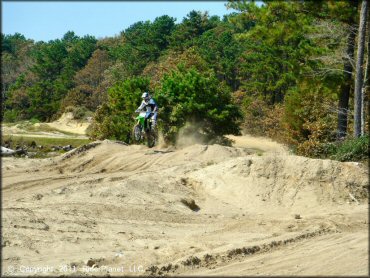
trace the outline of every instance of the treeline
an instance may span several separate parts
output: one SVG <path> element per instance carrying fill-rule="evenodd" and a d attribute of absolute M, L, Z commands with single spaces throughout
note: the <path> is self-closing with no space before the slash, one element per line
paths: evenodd
<path fill-rule="evenodd" d="M 318 157 L 329 153 L 338 146 L 338 139 L 352 138 L 354 124 L 353 114 L 358 30 L 362 1 L 266 1 L 260 7 L 249 1 L 233 1 L 226 4 L 236 12 L 221 18 L 192 10 L 180 23 L 176 24 L 175 19 L 166 15 L 157 18 L 153 21 L 138 22 L 121 32 L 120 36 L 97 39 L 91 36 L 78 37 L 72 32 L 66 33 L 62 39 L 45 42 L 33 42 L 20 34 L 2 35 L 2 77 L 3 121 L 14 121 L 35 118 L 41 121 L 51 121 L 66 111 L 71 111 L 78 117 L 93 115 L 93 123 L 89 132 L 92 138 L 112 138 L 129 141 L 133 114 L 140 102 L 140 96 L 143 91 L 149 91 L 160 105 L 159 125 L 167 141 L 175 141 L 180 129 L 190 122 L 198 135 L 214 142 L 225 142 L 224 134 L 237 134 L 242 130 L 252 134 L 268 136 L 292 146 L 300 154 Z M 365 60 L 363 64 L 362 103 L 368 102 L 369 39 L 366 35 Z M 368 134 L 368 116 L 362 118 L 362 134 Z M 362 104 L 363 115 L 367 115 L 367 106 Z"/>

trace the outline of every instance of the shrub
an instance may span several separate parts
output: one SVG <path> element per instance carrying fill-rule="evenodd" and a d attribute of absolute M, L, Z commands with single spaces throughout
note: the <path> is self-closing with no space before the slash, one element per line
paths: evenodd
<path fill-rule="evenodd" d="M 73 111 L 73 115 L 74 119 L 82 119 L 86 117 L 89 113 L 90 112 L 86 107 L 82 106 L 75 107 L 75 110 Z"/>
<path fill-rule="evenodd" d="M 17 110 L 6 110 L 5 112 L 4 110 L 4 115 L 2 121 L 7 122 L 16 122 L 18 119 L 18 114 Z"/>
<path fill-rule="evenodd" d="M 181 66 L 179 66 L 176 71 L 172 71 L 170 75 L 165 75 L 162 81 L 162 87 L 155 93 L 161 106 L 159 113 L 165 141 L 171 143 L 175 143 L 177 139 L 179 131 L 186 123 L 190 123 L 197 127 L 196 132 L 201 135 L 208 141 L 212 140 L 213 142 L 222 143 L 226 141 L 224 135 L 229 134 L 234 134 L 236 135 L 240 133 L 239 122 L 241 115 L 239 108 L 232 102 L 231 95 L 219 82 L 212 73 L 202 74 L 193 68 L 188 70 Z"/>
<path fill-rule="evenodd" d="M 108 98 L 107 102 L 100 106 L 94 114 L 93 119 L 89 133 L 92 139 L 105 139 L 105 138 L 125 141 L 125 142 L 129 143 L 132 129 L 135 123 L 133 119 L 134 112 L 140 104 L 142 92 L 149 90 L 149 79 L 138 77 L 136 78 L 128 79 L 123 82 L 119 82 L 108 90 Z"/>
<path fill-rule="evenodd" d="M 30 121 L 32 124 L 40 123 L 40 121 L 36 118 L 31 118 Z"/>
<path fill-rule="evenodd" d="M 368 135 L 358 138 L 345 140 L 345 141 L 334 144 L 325 144 L 324 146 L 325 150 L 330 158 L 335 160 L 344 161 L 356 161 L 367 160 L 369 153 L 369 136 Z"/>
<path fill-rule="evenodd" d="M 275 140 L 282 142 L 284 141 L 284 128 L 282 120 L 284 115 L 284 106 L 281 104 L 276 104 L 272 105 L 267 103 L 261 99 L 253 99 L 250 97 L 244 96 L 240 101 L 242 104 L 244 115 L 244 120 L 242 125 L 243 129 L 246 133 L 255 135 L 256 136 L 267 136 Z"/>
<path fill-rule="evenodd" d="M 256 136 L 267 136 L 266 127 L 262 124 L 266 116 L 267 112 L 269 108 L 268 104 L 261 99 L 258 98 L 254 99 L 248 96 L 244 96 L 242 101 L 243 112 L 244 116 L 244 120 L 242 124 L 243 129 L 246 133 L 255 135 Z"/>
<path fill-rule="evenodd" d="M 323 144 L 335 141 L 336 137 L 337 114 L 335 110 L 336 106 L 336 97 L 331 90 L 321 85 L 313 86 L 310 84 L 302 83 L 299 87 L 292 89 L 285 99 L 285 109 L 283 122 L 286 127 L 286 136 L 285 141 L 295 147 L 297 154 L 312 157 L 320 157 L 325 154 Z"/>
<path fill-rule="evenodd" d="M 74 119 L 80 120 L 90 116 L 92 116 L 92 112 L 85 107 L 83 106 L 69 106 L 64 109 L 64 112 L 71 113 L 72 113 Z"/>

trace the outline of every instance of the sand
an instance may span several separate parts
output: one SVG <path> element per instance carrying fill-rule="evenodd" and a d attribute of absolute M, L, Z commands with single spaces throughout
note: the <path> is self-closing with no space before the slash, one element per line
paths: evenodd
<path fill-rule="evenodd" d="M 285 147 L 266 139 L 244 136 L 236 138 L 234 147 L 196 144 L 180 148 L 170 147 L 157 147 L 150 149 L 142 145 L 127 146 L 121 143 L 109 141 L 98 141 L 58 157 L 42 159 L 3 158 L 2 175 L 3 275 L 58 275 L 77 276 L 108 275 L 112 276 L 133 275 L 218 275 L 368 275 L 368 169 L 361 164 L 350 162 L 344 163 L 330 160 L 310 159 L 289 154 Z"/>
<path fill-rule="evenodd" d="M 6 135 L 28 137 L 53 138 L 65 138 L 84 139 L 88 138 L 86 135 L 86 131 L 90 124 L 89 122 L 85 121 L 79 121 L 74 119 L 72 113 L 68 112 L 69 113 L 63 113 L 61 117 L 57 120 L 52 122 L 46 123 L 41 124 L 45 126 L 48 126 L 53 129 L 50 131 L 43 130 L 43 128 L 39 128 L 41 123 L 27 124 L 33 126 L 33 131 L 26 129 L 22 124 L 7 125 L 1 124 L 2 134 Z"/>
<path fill-rule="evenodd" d="M 80 121 L 76 120 L 73 118 L 73 114 L 70 112 L 66 112 L 68 113 L 63 113 L 61 117 L 57 120 L 46 124 L 50 125 L 49 126 L 62 131 L 69 132 L 76 134 L 85 135 L 86 133 L 87 128 L 89 127 L 90 123 L 85 121 Z"/>

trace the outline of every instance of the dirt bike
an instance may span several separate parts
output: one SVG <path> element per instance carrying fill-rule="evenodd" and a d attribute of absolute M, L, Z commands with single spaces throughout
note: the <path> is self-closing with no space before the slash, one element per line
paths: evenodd
<path fill-rule="evenodd" d="M 146 139 L 147 145 L 150 148 L 154 147 L 157 142 L 157 132 L 156 128 L 152 124 L 152 117 L 148 118 L 147 121 L 147 127 L 144 127 L 145 123 L 145 117 L 147 113 L 148 112 L 141 111 L 137 117 L 135 118 L 137 122 L 133 129 L 133 136 L 134 142 L 139 143 L 144 142 Z"/>

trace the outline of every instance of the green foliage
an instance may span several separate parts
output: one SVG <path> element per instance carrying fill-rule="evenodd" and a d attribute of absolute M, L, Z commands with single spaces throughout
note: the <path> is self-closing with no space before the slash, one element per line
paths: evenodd
<path fill-rule="evenodd" d="M 240 5 L 236 7 L 243 11 L 254 11 L 247 19 L 242 12 L 240 20 L 249 22 L 252 18 L 255 23 L 254 27 L 239 35 L 238 38 L 242 41 L 246 48 L 242 56 L 239 77 L 242 81 L 242 88 L 249 94 L 263 96 L 265 100 L 273 104 L 278 102 L 282 102 L 286 93 L 291 87 L 296 85 L 299 78 L 310 64 L 308 57 L 317 50 L 306 35 L 310 30 L 312 18 L 304 13 L 301 13 L 298 4 L 281 1 L 275 1 L 271 2 L 267 2 L 266 6 L 258 8 L 253 4 Z"/>
<path fill-rule="evenodd" d="M 148 62 L 156 60 L 167 47 L 169 43 L 169 37 L 175 27 L 175 19 L 166 15 L 165 16 L 157 17 L 152 24 L 150 21 L 141 21 L 134 24 L 125 30 L 122 34 L 125 40 L 124 44 L 117 47 L 114 52 L 119 62 L 124 62 L 120 65 L 125 72 L 124 77 L 131 77 L 140 74 L 143 69 Z"/>
<path fill-rule="evenodd" d="M 152 24 L 150 21 L 143 22 L 141 21 L 132 25 L 124 31 L 124 36 L 130 46 L 138 51 L 140 56 L 149 60 L 154 60 L 158 58 L 161 51 L 165 50 L 169 43 L 168 39 L 173 30 L 175 26 L 175 19 L 165 15 L 166 16 L 157 17 Z"/>
<path fill-rule="evenodd" d="M 12 86 L 16 84 L 18 80 L 24 80 L 28 67 L 32 62 L 31 54 L 32 50 L 33 40 L 28 40 L 22 35 L 18 33 L 13 34 L 15 35 L 6 35 L 2 34 L 1 37 L 2 48 L 1 55 L 1 78 L 2 100 L 2 114 L 7 109 L 12 109 L 12 107 L 9 107 L 10 102 L 8 100 L 9 96 L 9 92 Z M 13 113 L 13 115 L 20 114 L 24 115 L 25 113 Z M 19 108 L 20 112 L 23 108 Z M 17 85 L 18 90 L 20 86 Z"/>
<path fill-rule="evenodd" d="M 28 93 L 31 103 L 29 110 L 29 114 L 38 119 L 42 121 L 50 120 L 50 117 L 58 111 L 58 103 L 57 99 L 53 98 L 54 88 L 53 83 L 47 80 L 39 82 L 29 89 Z"/>
<path fill-rule="evenodd" d="M 69 112 L 72 113 L 74 119 L 78 120 L 85 119 L 93 115 L 94 114 L 85 107 L 83 106 L 69 106 L 65 108 L 65 112 Z"/>
<path fill-rule="evenodd" d="M 72 109 L 70 107 L 84 106 L 86 107 L 90 97 L 91 97 L 91 93 L 88 86 L 80 86 L 76 88 L 74 88 L 68 92 L 64 99 L 62 100 L 61 105 L 60 111 L 63 112 L 69 112 L 68 110 Z"/>
<path fill-rule="evenodd" d="M 62 146 L 71 145 L 75 148 L 79 147 L 92 141 L 88 139 L 66 138 L 58 138 L 38 137 L 34 137 L 26 136 L 28 137 L 18 136 L 10 136 L 6 135 L 1 137 L 1 144 L 3 145 L 6 143 L 11 149 L 15 149 L 16 145 L 23 146 L 28 146 L 28 153 L 36 153 L 33 155 L 29 154 L 29 158 L 43 158 L 48 157 L 48 153 L 55 152 L 51 149 L 55 146 Z M 40 146 L 40 145 L 44 147 L 41 149 L 32 147 L 34 146 Z M 65 153 L 65 151 L 61 150 L 60 153 Z"/>
<path fill-rule="evenodd" d="M 11 123 L 15 122 L 19 119 L 18 112 L 17 110 L 7 110 L 5 111 L 4 112 L 4 113 L 2 121 L 6 122 L 10 122 Z"/>
<path fill-rule="evenodd" d="M 25 119 L 29 117 L 28 110 L 30 106 L 31 101 L 28 94 L 25 84 L 24 76 L 22 74 L 13 85 L 12 85 L 7 93 L 7 97 L 4 103 L 4 111 L 9 116 L 5 117 L 5 121 L 10 115 L 9 110 L 13 111 L 12 115 L 17 117 L 12 120 L 18 120 Z"/>
<path fill-rule="evenodd" d="M 91 111 L 89 111 L 86 107 L 82 106 L 83 107 L 76 107 L 76 108 L 73 112 L 74 119 L 83 119 L 87 117 L 88 116 L 92 116 Z"/>
<path fill-rule="evenodd" d="M 343 89 L 352 82 L 343 71 L 343 63 L 348 61 L 348 35 L 358 20 L 358 1 L 281 1 L 265 0 L 263 5 L 257 5 L 254 0 L 228 1 L 227 6 L 236 11 L 222 18 L 193 10 L 179 23 L 175 23 L 175 19 L 166 15 L 157 18 L 153 21 L 136 22 L 117 36 L 97 40 L 92 36 L 79 37 L 70 30 L 60 39 L 47 42 L 34 42 L 17 33 L 13 35 L 1 35 L 2 45 L 2 96 L 3 120 L 12 122 L 32 118 L 42 121 L 55 119 L 64 111 L 71 110 L 79 118 L 95 112 L 93 124 L 89 131 L 93 138 L 113 138 L 128 141 L 133 121 L 133 110 L 140 104 L 140 92 L 151 89 L 160 105 L 159 123 L 167 141 L 175 142 L 180 131 L 186 130 L 213 142 L 223 142 L 223 134 L 237 133 L 240 127 L 251 134 L 268 136 L 292 146 L 298 154 L 315 157 L 324 157 L 330 153 L 341 153 L 335 139 L 338 112 L 336 108 L 339 96 L 342 101 Z M 352 128 L 349 119 L 348 131 Z"/>
<path fill-rule="evenodd" d="M 39 80 L 52 81 L 56 80 L 61 73 L 63 69 L 64 63 L 63 65 L 63 60 L 67 57 L 68 53 L 65 44 L 60 40 L 56 40 L 42 45 L 39 51 L 35 53 L 35 65 L 30 70 L 37 76 Z"/>
<path fill-rule="evenodd" d="M 67 106 L 83 106 L 92 111 L 93 111 L 106 100 L 106 92 L 108 85 L 104 81 L 104 72 L 108 69 L 111 64 L 111 61 L 106 50 L 97 49 L 92 55 L 85 66 L 74 75 L 74 83 L 75 87 L 68 91 L 68 92 L 61 102 L 60 113 L 64 111 Z"/>
<path fill-rule="evenodd" d="M 352 23 L 356 20 L 357 14 L 357 6 L 359 1 L 356 0 L 352 1 L 335 1 L 317 0 L 315 1 L 302 1 L 301 5 L 302 5 L 304 10 L 308 11 L 317 18 L 322 19 L 330 19 L 334 18 L 336 20 L 341 21 L 345 23 Z"/>
<path fill-rule="evenodd" d="M 243 111 L 244 116 L 244 120 L 242 124 L 242 128 L 246 133 L 251 134 L 258 136 L 266 136 L 272 138 L 277 141 L 281 142 L 285 142 L 285 136 L 286 126 L 283 121 L 284 113 L 284 104 L 279 104 L 271 105 L 267 103 L 261 98 L 253 98 L 246 96 L 243 97 L 243 102 L 241 106 Z"/>
<path fill-rule="evenodd" d="M 161 106 L 159 114 L 164 137 L 167 142 L 175 142 L 180 129 L 188 122 L 198 129 L 194 131 L 199 133 L 208 140 L 213 140 L 216 142 L 222 142 L 224 134 L 238 134 L 239 130 L 238 121 L 241 117 L 238 107 L 232 103 L 230 93 L 223 88 L 213 74 L 205 75 L 194 69 L 188 70 L 180 66 L 177 71 L 172 71 L 172 73 L 164 77 L 162 83 L 162 88 L 155 93 Z"/>
<path fill-rule="evenodd" d="M 170 38 L 169 37 L 171 49 L 182 51 L 190 47 L 195 45 L 199 37 L 205 32 L 217 26 L 220 21 L 218 17 L 209 17 L 208 13 L 203 13 L 193 10 L 183 20 L 181 24 L 177 25 Z"/>
<path fill-rule="evenodd" d="M 362 161 L 368 159 L 369 153 L 369 137 L 367 134 L 366 136 L 362 136 L 358 138 L 352 139 L 348 139 L 342 142 L 331 143 L 323 144 L 323 146 L 325 157 L 329 157 L 332 159 L 342 161 Z"/>
<path fill-rule="evenodd" d="M 106 138 L 119 140 L 129 142 L 132 129 L 135 123 L 133 118 L 134 112 L 141 103 L 141 94 L 149 89 L 149 80 L 147 79 L 138 77 L 139 78 L 128 79 L 122 82 L 117 83 L 117 84 L 108 90 L 108 101 L 98 108 L 94 116 L 90 134 L 90 137 L 100 139 Z"/>
<path fill-rule="evenodd" d="M 75 74 L 74 79 L 74 83 L 76 87 L 69 91 L 67 95 L 63 100 L 61 110 L 62 110 L 67 106 L 72 105 L 76 106 L 77 105 L 84 106 L 93 111 L 106 100 L 106 91 L 108 88 L 108 84 L 104 80 L 104 72 L 108 69 L 112 62 L 106 50 L 96 49 L 90 58 L 85 66 Z"/>
<path fill-rule="evenodd" d="M 208 64 L 215 72 L 220 81 L 225 81 L 234 91 L 238 88 L 240 81 L 237 75 L 239 64 L 239 58 L 243 50 L 243 45 L 235 39 L 231 24 L 221 23 L 218 26 L 203 33 L 198 42 L 199 50 L 202 56 Z"/>
<path fill-rule="evenodd" d="M 86 63 L 95 49 L 96 39 L 90 36 L 86 36 L 82 38 L 78 37 L 73 32 L 69 32 L 60 40 L 49 41 L 48 43 L 39 43 L 35 45 L 33 51 L 29 51 L 28 54 L 33 60 L 32 64 L 26 69 L 26 74 L 20 74 L 9 88 L 5 99 L 5 108 L 18 111 L 12 115 L 17 115 L 17 120 L 33 117 L 43 121 L 52 119 L 59 110 L 61 101 L 67 93 L 74 85 L 73 78 L 77 71 L 86 65 Z M 7 42 L 5 39 L 6 48 L 14 52 L 19 48 L 12 47 L 10 38 Z M 17 38 L 17 41 L 25 39 L 23 38 Z"/>
<path fill-rule="evenodd" d="M 296 147 L 298 154 L 309 156 L 318 157 L 323 151 L 320 144 L 335 140 L 336 120 L 336 101 L 337 97 L 335 92 L 319 83 L 314 84 L 308 83 L 302 83 L 299 87 L 292 89 L 287 96 L 285 100 L 285 110 L 284 121 L 286 125 L 287 138 L 287 142 Z"/>
<path fill-rule="evenodd" d="M 31 124 L 41 123 L 40 122 L 39 120 L 35 118 L 31 118 L 30 121 Z"/>
<path fill-rule="evenodd" d="M 201 56 L 197 47 L 191 47 L 183 52 L 173 51 L 169 51 L 164 55 L 161 56 L 157 62 L 149 63 L 143 71 L 142 75 L 150 78 L 151 84 L 150 84 L 152 91 L 161 86 L 162 79 L 164 75 L 169 73 L 173 70 L 176 70 L 178 65 L 181 64 L 184 68 L 189 69 L 193 67 L 202 72 L 206 72 L 210 70 L 209 64 Z"/>
<path fill-rule="evenodd" d="M 156 61 L 167 48 L 169 44 L 169 38 L 175 27 L 175 19 L 166 15 L 157 18 L 153 22 L 147 21 L 142 21 L 135 23 L 121 33 L 120 37 L 108 41 L 104 40 L 103 48 L 106 49 L 115 62 L 107 71 L 106 76 L 107 83 L 113 85 L 117 82 L 125 79 L 140 75 L 145 67 L 148 63 Z"/>
<path fill-rule="evenodd" d="M 14 35 L 7 35 L 1 34 L 1 37 L 2 51 L 5 51 L 15 56 L 19 55 L 20 49 L 21 48 L 26 44 L 28 40 L 25 37 L 25 36 L 19 33 L 15 33 Z"/>

